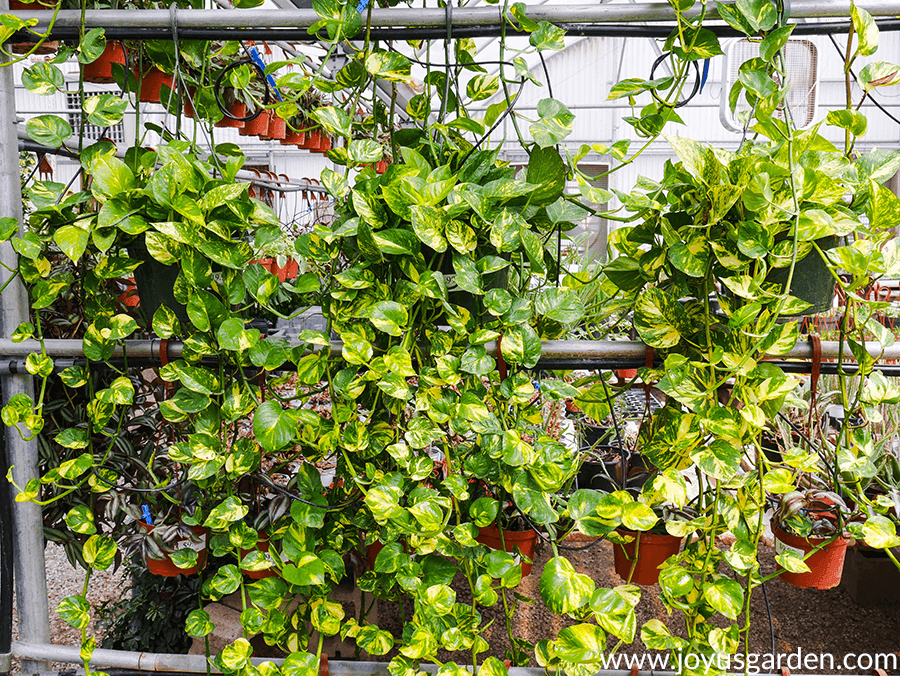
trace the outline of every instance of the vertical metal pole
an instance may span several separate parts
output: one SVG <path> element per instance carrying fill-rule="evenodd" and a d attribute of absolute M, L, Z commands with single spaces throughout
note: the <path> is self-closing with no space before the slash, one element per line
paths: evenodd
<path fill-rule="evenodd" d="M 17 605 L 19 640 L 47 644 L 50 640 L 48 600 L 44 556 L 44 543 L 41 507 L 31 502 L 13 504 L 14 553 L 15 557 L 14 569 Z M 0 217 L 13 217 L 22 222 L 21 182 L 18 155 L 13 67 L 0 67 Z M 14 478 L 21 487 L 31 478 L 38 476 L 38 448 L 36 440 L 24 441 L 16 429 L 7 427 L 5 431 L 8 464 L 14 466 Z M 9 338 L 19 324 L 29 319 L 29 305 L 26 290 L 20 280 L 14 280 L 0 296 L 0 338 Z M 26 375 L 3 375 L 0 385 L 4 405 L 16 393 L 34 397 L 33 377 Z M 17 256 L 9 243 L 1 243 L 0 248 L 0 262 L 14 269 L 17 265 Z M 47 662 L 24 660 L 21 667 L 24 674 L 50 669 Z M 0 265 L 0 285 L 12 274 Z M 0 10 L 8 9 L 8 0 L 0 0 Z"/>

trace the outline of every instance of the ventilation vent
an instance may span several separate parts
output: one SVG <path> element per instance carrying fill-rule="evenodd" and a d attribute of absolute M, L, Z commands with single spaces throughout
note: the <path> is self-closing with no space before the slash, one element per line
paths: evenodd
<path fill-rule="evenodd" d="M 105 138 L 118 145 L 124 145 L 125 141 L 124 123 L 120 122 L 107 128 L 94 125 L 89 123 L 85 124 L 84 133 L 85 141 L 95 142 Z M 79 132 L 83 113 L 81 95 L 76 91 L 68 91 L 66 95 L 66 99 L 69 123 L 75 131 L 76 137 Z M 110 91 L 95 91 L 93 92 L 84 92 L 84 98 L 88 98 L 102 94 L 115 93 Z"/>
<path fill-rule="evenodd" d="M 787 42 L 784 48 L 785 68 L 789 85 L 786 102 L 796 126 L 802 128 L 809 126 L 815 118 L 817 110 L 818 68 L 818 58 L 816 46 L 810 41 L 803 39 L 792 39 Z M 728 96 L 731 88 L 738 79 L 739 68 L 746 60 L 759 57 L 759 45 L 746 39 L 738 39 L 726 46 L 723 84 L 720 99 L 720 119 L 723 125 L 731 131 L 740 132 L 744 127 L 744 121 L 750 109 L 743 94 L 740 98 L 734 113 L 729 109 Z M 777 114 L 784 119 L 784 110 Z"/>

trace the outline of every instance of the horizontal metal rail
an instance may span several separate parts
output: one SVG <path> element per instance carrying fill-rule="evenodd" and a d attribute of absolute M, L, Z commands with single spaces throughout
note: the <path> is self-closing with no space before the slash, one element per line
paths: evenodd
<path fill-rule="evenodd" d="M 541 342 L 541 361 L 540 365 L 553 362 L 589 362 L 593 360 L 626 360 L 641 365 L 646 361 L 649 347 L 641 341 L 624 341 L 550 340 Z M 161 351 L 165 348 L 167 360 L 181 359 L 183 355 L 183 345 L 180 341 L 155 339 L 125 340 L 114 348 L 112 358 L 145 361 L 155 365 L 161 363 Z M 46 339 L 44 343 L 45 353 L 52 358 L 83 358 L 85 353 L 80 339 Z M 15 342 L 9 339 L 0 339 L 0 360 L 22 359 L 31 354 L 40 354 L 42 350 L 41 344 L 34 340 Z M 882 361 L 900 360 L 900 343 L 885 349 L 876 340 L 865 343 L 867 353 L 875 359 Z M 799 341 L 787 354 L 769 355 L 770 358 L 784 360 L 810 360 L 814 357 L 812 344 L 805 341 Z M 837 360 L 841 355 L 840 341 L 821 341 L 821 355 L 823 360 Z M 331 356 L 341 356 L 343 346 L 342 341 L 331 341 L 329 347 Z M 843 345 L 843 359 L 846 364 L 855 363 L 848 343 Z M 487 354 L 496 358 L 499 351 L 496 341 L 485 344 Z M 296 339 L 288 339 L 292 347 L 306 344 Z"/>
<path fill-rule="evenodd" d="M 171 28 L 174 22 L 178 28 L 308 28 L 321 19 L 313 9 L 282 10 L 250 9 L 246 10 L 177 10 L 88 10 L 85 14 L 85 27 Z M 526 5 L 524 14 L 531 20 L 566 24 L 585 23 L 671 22 L 675 20 L 674 10 L 668 2 L 630 4 Z M 371 27 L 446 28 L 447 14 L 444 8 L 374 8 L 371 13 Z M 849 18 L 852 4 L 849 0 L 793 0 L 790 9 L 791 18 Z M 471 7 L 455 8 L 452 12 L 452 27 L 501 25 L 502 4 L 496 7 Z M 900 0 L 861 0 L 855 3 L 876 17 L 895 17 L 900 14 Z M 81 12 L 77 10 L 63 10 L 58 13 L 56 25 L 63 28 L 81 25 Z M 37 30 L 46 29 L 52 16 L 52 10 L 10 12 L 18 16 L 38 18 Z M 685 16 L 696 16 L 700 10 L 699 5 L 685 12 Z M 712 19 L 717 18 L 716 8 L 709 6 L 706 15 Z"/>

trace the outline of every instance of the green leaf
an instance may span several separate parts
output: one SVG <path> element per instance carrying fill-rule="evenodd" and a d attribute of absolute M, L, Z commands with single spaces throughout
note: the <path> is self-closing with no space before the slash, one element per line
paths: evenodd
<path fill-rule="evenodd" d="M 114 540 L 110 537 L 97 534 L 89 536 L 82 549 L 82 554 L 86 563 L 97 570 L 105 570 L 111 566 L 115 559 L 117 551 L 117 546 Z"/>
<path fill-rule="evenodd" d="M 349 116 L 344 110 L 329 105 L 328 107 L 320 108 L 312 112 L 310 116 L 313 120 L 319 124 L 330 134 L 349 138 L 351 135 L 351 121 Z"/>
<path fill-rule="evenodd" d="M 655 348 L 672 348 L 679 344 L 687 324 L 687 316 L 681 304 L 668 293 L 656 287 L 652 287 L 645 290 L 639 297 L 635 304 L 634 315 L 634 325 L 643 340 L 649 345 Z"/>
<path fill-rule="evenodd" d="M 712 579 L 707 581 L 703 588 L 704 596 L 711 606 L 730 619 L 735 620 L 743 608 L 743 589 L 737 582 L 723 576 L 716 575 Z"/>
<path fill-rule="evenodd" d="M 528 324 L 521 324 L 516 326 L 509 328 L 502 338 L 500 348 L 504 359 L 508 362 L 514 364 L 520 364 L 527 368 L 533 368 L 541 357 L 541 341 L 536 331 Z"/>
<path fill-rule="evenodd" d="M 210 512 L 204 523 L 205 526 L 214 530 L 219 530 L 227 528 L 229 524 L 239 521 L 247 515 L 249 508 L 241 502 L 239 498 L 232 496 L 227 498 L 210 510 Z"/>
<path fill-rule="evenodd" d="M 857 79 L 858 83 L 863 90 L 867 93 L 878 87 L 888 86 L 896 84 L 900 81 L 900 67 L 890 63 L 882 61 L 876 61 L 868 64 L 861 70 Z"/>
<path fill-rule="evenodd" d="M 299 423 L 296 417 L 289 411 L 285 411 L 279 402 L 271 401 L 265 401 L 256 410 L 253 423 L 254 433 L 261 446 L 269 452 L 274 452 L 287 446 L 292 442 L 299 428 Z"/>
<path fill-rule="evenodd" d="M 185 632 L 190 636 L 197 638 L 201 638 L 208 635 L 215 629 L 215 625 L 211 622 L 209 613 L 201 609 L 194 609 L 188 615 L 185 621 Z"/>
<path fill-rule="evenodd" d="M 106 48 L 107 43 L 104 28 L 94 28 L 87 32 L 81 39 L 78 51 L 78 59 L 81 64 L 88 64 L 94 62 L 102 55 Z"/>
<path fill-rule="evenodd" d="M 484 74 L 479 74 L 474 77 L 467 83 L 466 90 L 467 96 L 473 101 L 480 101 L 491 97 L 499 90 L 499 76 L 492 76 Z"/>
<path fill-rule="evenodd" d="M 577 573 L 570 562 L 564 557 L 557 556 L 550 559 L 547 563 L 541 576 L 539 586 L 541 597 L 548 609 L 555 613 L 560 615 L 574 612 L 588 604 L 595 589 L 595 585 L 592 579 L 585 575 Z"/>
<path fill-rule="evenodd" d="M 83 629 L 87 627 L 90 622 L 90 604 L 84 596 L 78 595 L 73 595 L 63 599 L 57 607 L 57 612 L 69 626 L 79 629 Z"/>
<path fill-rule="evenodd" d="M 24 70 L 21 77 L 23 86 L 30 91 L 39 95 L 49 95 L 65 89 L 65 79 L 63 73 L 56 65 L 45 63 L 38 63 Z"/>
<path fill-rule="evenodd" d="M 558 632 L 557 638 L 553 643 L 553 651 L 560 659 L 574 663 L 595 663 L 600 661 L 605 654 L 606 644 L 606 633 L 597 625 L 583 623 L 564 628 Z"/>
<path fill-rule="evenodd" d="M 87 505 L 76 505 L 66 513 L 65 520 L 66 525 L 73 531 L 80 534 L 94 534 L 97 530 L 94 521 L 93 514 Z"/>
<path fill-rule="evenodd" d="M 63 145 L 65 141 L 73 135 L 73 130 L 70 124 L 58 116 L 52 115 L 41 115 L 28 120 L 26 124 L 26 130 L 30 138 L 37 143 L 50 147 L 57 148 Z"/>
<path fill-rule="evenodd" d="M 529 129 L 534 139 L 540 147 L 545 148 L 559 144 L 572 133 L 575 116 L 560 102 L 554 99 L 546 98 L 538 102 L 537 109 L 540 121 L 531 125 Z"/>
<path fill-rule="evenodd" d="M 128 99 L 109 94 L 102 94 L 89 97 L 83 102 L 83 109 L 87 116 L 88 123 L 101 127 L 106 127 L 118 124 L 122 119 L 129 104 Z"/>
<path fill-rule="evenodd" d="M 537 28 L 529 37 L 530 44 L 539 50 L 549 49 L 552 50 L 561 50 L 565 48 L 565 30 L 546 21 L 540 21 Z"/>
<path fill-rule="evenodd" d="M 774 30 L 766 36 L 760 44 L 760 58 L 768 62 L 772 61 L 775 56 L 784 46 L 787 42 L 794 28 L 794 25 L 787 25 Z"/>
<path fill-rule="evenodd" d="M 89 232 L 75 225 L 67 225 L 59 228 L 54 234 L 54 240 L 66 256 L 67 256 L 74 262 L 78 262 L 87 247 Z"/>
<path fill-rule="evenodd" d="M 392 81 L 407 82 L 411 79 L 411 63 L 409 59 L 400 53 L 395 52 L 377 51 L 368 55 L 365 60 L 365 69 L 376 78 Z"/>
<path fill-rule="evenodd" d="M 380 301 L 372 306 L 369 312 L 369 317 L 373 325 L 378 329 L 390 335 L 397 336 L 401 335 L 403 329 L 406 325 L 408 321 L 408 314 L 406 309 L 401 305 L 394 301 Z"/>
<path fill-rule="evenodd" d="M 853 4 L 851 7 L 851 16 L 854 29 L 858 42 L 856 53 L 860 55 L 869 56 L 873 54 L 877 51 L 879 40 L 879 30 L 871 15 L 865 10 Z"/>

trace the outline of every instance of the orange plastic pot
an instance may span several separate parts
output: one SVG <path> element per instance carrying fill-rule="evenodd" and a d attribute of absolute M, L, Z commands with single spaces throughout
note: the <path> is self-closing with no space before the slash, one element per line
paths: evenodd
<path fill-rule="evenodd" d="M 145 557 L 145 562 L 148 569 L 152 574 L 164 577 L 174 577 L 180 575 L 190 575 L 195 574 L 205 567 L 207 558 L 206 542 L 208 535 L 208 529 L 198 526 L 190 526 L 191 531 L 195 534 L 203 537 L 203 545 L 196 545 L 186 538 L 176 541 L 173 545 L 176 551 L 183 548 L 194 548 L 198 553 L 198 563 L 194 566 L 186 569 L 177 567 L 168 555 L 161 560 Z M 139 521 L 139 526 L 148 532 L 152 532 L 155 527 Z"/>
<path fill-rule="evenodd" d="M 322 141 L 322 134 L 318 129 L 306 131 L 306 140 L 303 147 L 311 151 L 319 151 Z"/>
<path fill-rule="evenodd" d="M 128 308 L 137 308 L 140 304 L 140 298 L 137 292 L 137 289 L 135 281 L 133 277 L 125 279 L 118 280 L 124 287 L 124 291 L 117 296 L 122 305 Z"/>
<path fill-rule="evenodd" d="M 330 137 L 322 135 L 320 139 L 319 145 L 318 152 L 325 153 L 332 148 L 332 142 Z"/>
<path fill-rule="evenodd" d="M 54 9 L 56 3 L 49 0 L 37 0 L 32 3 L 21 2 L 21 0 L 9 0 L 9 11 L 47 10 Z M 35 50 L 34 54 L 50 54 L 55 53 L 58 49 L 59 45 L 58 41 L 45 41 Z M 19 54 L 24 54 L 29 52 L 34 46 L 34 42 L 26 42 L 24 43 L 14 43 L 10 44 L 10 51 Z"/>
<path fill-rule="evenodd" d="M 255 119 L 244 122 L 244 126 L 239 130 L 239 134 L 244 135 L 250 135 L 261 136 L 267 133 L 270 121 L 270 111 L 262 111 Z"/>
<path fill-rule="evenodd" d="M 493 549 L 513 553 L 518 549 L 521 555 L 532 561 L 537 540 L 537 534 L 534 530 L 522 531 L 513 531 L 503 530 L 503 538 L 502 543 L 500 529 L 495 525 L 479 528 L 479 534 L 476 541 Z M 521 566 L 523 578 L 531 574 L 533 564 L 522 561 Z"/>
<path fill-rule="evenodd" d="M 172 90 L 174 80 L 172 75 L 167 74 L 155 66 L 150 66 L 142 75 L 138 72 L 134 73 L 140 81 L 139 101 L 146 103 L 161 103 L 161 88 L 165 86 Z"/>
<path fill-rule="evenodd" d="M 646 586 L 656 584 L 659 579 L 659 567 L 665 560 L 679 552 L 682 539 L 668 534 L 658 535 L 647 532 L 638 533 L 624 530 L 618 530 L 619 535 L 634 537 L 632 541 L 624 545 L 613 544 L 615 569 L 618 575 L 624 580 L 630 579 L 631 583 Z M 637 559 L 634 552 L 638 548 Z M 638 541 L 641 545 L 637 548 Z M 632 565 L 634 569 L 632 574 Z"/>
<path fill-rule="evenodd" d="M 269 124 L 266 134 L 259 136 L 266 140 L 281 140 L 285 138 L 286 134 L 286 125 L 285 120 L 274 114 L 270 114 Z"/>
<path fill-rule="evenodd" d="M 848 544 L 846 539 L 840 537 L 827 544 L 804 560 L 810 571 L 805 573 L 782 572 L 778 578 L 797 588 L 831 589 L 837 586 L 841 580 L 846 552 Z M 815 548 L 828 540 L 815 538 L 807 539 L 785 532 L 778 525 L 773 525 L 776 553 L 791 551 L 803 558 Z"/>
<path fill-rule="evenodd" d="M 287 132 L 285 138 L 280 140 L 281 145 L 295 145 L 302 148 L 306 138 L 306 134 L 302 131 L 294 131 L 292 130 Z"/>
<path fill-rule="evenodd" d="M 224 117 L 213 125 L 220 128 L 240 128 L 244 126 L 244 121 L 223 116 Z M 239 118 L 246 117 L 246 106 L 244 103 L 235 101 L 231 106 L 229 110 L 232 116 Z"/>
<path fill-rule="evenodd" d="M 123 43 L 116 41 L 108 41 L 104 51 L 95 61 L 84 65 L 83 75 L 86 82 L 99 83 L 111 83 L 115 81 L 112 74 L 112 64 L 119 64 L 124 67 L 126 63 L 126 55 Z"/>
<path fill-rule="evenodd" d="M 298 263 L 292 259 L 288 259 L 284 267 L 278 266 L 276 258 L 265 258 L 263 259 L 256 259 L 249 261 L 252 263 L 257 263 L 261 265 L 274 275 L 276 275 L 281 282 L 285 282 L 289 279 L 294 279 L 298 276 L 299 268 Z"/>
<path fill-rule="evenodd" d="M 241 560 L 250 552 L 257 550 L 267 554 L 267 558 L 271 563 L 273 560 L 268 554 L 270 543 L 268 533 L 259 533 L 257 544 L 254 550 L 240 549 Z M 243 570 L 243 574 L 252 579 L 261 579 L 278 576 L 278 573 L 272 568 L 263 570 Z"/>

